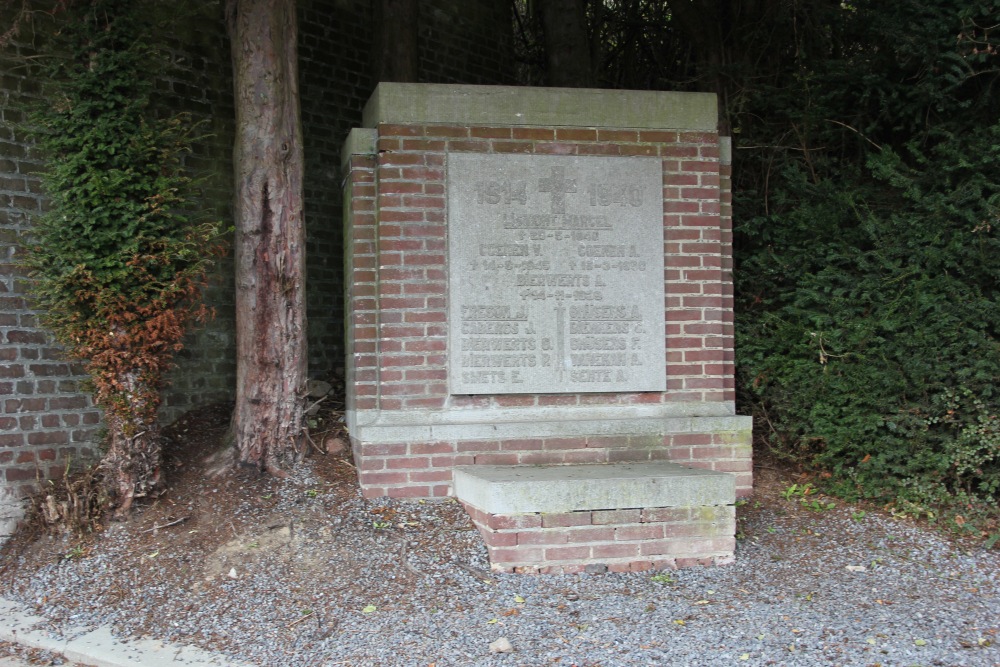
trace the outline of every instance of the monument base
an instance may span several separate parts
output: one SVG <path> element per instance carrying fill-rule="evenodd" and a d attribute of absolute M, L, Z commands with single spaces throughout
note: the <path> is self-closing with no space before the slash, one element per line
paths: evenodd
<path fill-rule="evenodd" d="M 455 492 L 484 538 L 494 571 L 526 573 L 556 573 L 640 571 L 732 562 L 735 545 L 735 496 L 732 476 L 663 462 L 638 464 L 543 466 L 474 466 L 455 470 Z"/>
<path fill-rule="evenodd" d="M 726 404 L 672 404 L 648 405 L 500 408 L 427 411 L 369 411 L 348 414 L 348 424 L 362 491 L 366 497 L 439 497 L 453 495 L 453 469 L 458 466 L 588 464 L 670 462 L 731 475 L 737 497 L 747 497 L 752 489 L 750 418 L 731 414 Z"/>

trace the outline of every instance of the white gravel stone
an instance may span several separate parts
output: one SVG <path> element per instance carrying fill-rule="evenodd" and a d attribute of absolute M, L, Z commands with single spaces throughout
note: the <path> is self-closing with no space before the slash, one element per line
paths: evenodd
<path fill-rule="evenodd" d="M 490 653 L 496 654 L 497 653 L 511 653 L 514 649 L 510 641 L 506 637 L 502 637 L 489 644 Z"/>
<path fill-rule="evenodd" d="M 485 665 L 788 665 L 936 665 L 980 667 L 1000 664 L 1000 552 L 966 549 L 910 522 L 870 512 L 862 521 L 852 520 L 849 506 L 807 515 L 767 506 L 741 522 L 735 563 L 723 567 L 683 569 L 655 579 L 652 573 L 525 576 L 492 573 L 480 535 L 467 524 L 451 524 L 443 504 L 308 496 L 305 491 L 322 486 L 306 467 L 281 484 L 271 511 L 277 516 L 305 503 L 329 503 L 321 520 L 303 520 L 273 528 L 261 519 L 257 547 L 237 554 L 254 561 L 227 563 L 220 573 L 238 569 L 238 581 L 221 575 L 206 581 L 201 562 L 186 563 L 197 586 L 177 587 L 156 580 L 165 560 L 186 555 L 162 550 L 154 560 L 127 553 L 121 525 L 106 530 L 90 556 L 51 561 L 31 577 L 0 581 L 0 594 L 19 600 L 45 619 L 41 628 L 59 636 L 71 616 L 77 626 L 107 625 L 125 637 L 153 624 L 157 639 L 226 653 L 231 659 L 259 665 Z M 518 657 L 485 651 L 488 637 L 506 638 Z M 114 585 L 128 581 L 129 603 L 119 603 Z M 264 536 L 288 527 L 288 535 L 270 545 Z M 387 527 L 374 526 L 385 514 L 396 514 Z M 338 567 L 350 570 L 351 577 L 337 579 Z M 847 566 L 864 566 L 866 571 L 850 572 Z"/>

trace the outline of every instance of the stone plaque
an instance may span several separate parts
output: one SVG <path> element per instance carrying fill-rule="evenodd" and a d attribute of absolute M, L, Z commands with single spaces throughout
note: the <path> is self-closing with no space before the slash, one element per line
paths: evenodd
<path fill-rule="evenodd" d="M 450 154 L 447 159 L 449 295 L 449 391 L 454 394 L 544 393 L 660 391 L 666 388 L 665 351 L 662 174 L 660 161 L 656 158 L 469 154 Z"/>

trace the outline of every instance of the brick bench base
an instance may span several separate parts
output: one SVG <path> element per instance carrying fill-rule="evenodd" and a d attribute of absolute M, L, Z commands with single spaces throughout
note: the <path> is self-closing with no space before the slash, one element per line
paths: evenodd
<path fill-rule="evenodd" d="M 473 466 L 455 470 L 456 494 L 485 540 L 494 571 L 529 573 L 623 572 L 731 563 L 735 547 L 735 497 L 733 476 L 666 463 L 581 466 Z"/>
<path fill-rule="evenodd" d="M 735 545 L 735 506 L 601 510 L 508 515 L 487 513 L 466 503 L 462 503 L 486 542 L 493 571 L 550 574 L 589 572 L 620 572 L 671 569 L 701 565 L 718 565 L 732 562 Z"/>

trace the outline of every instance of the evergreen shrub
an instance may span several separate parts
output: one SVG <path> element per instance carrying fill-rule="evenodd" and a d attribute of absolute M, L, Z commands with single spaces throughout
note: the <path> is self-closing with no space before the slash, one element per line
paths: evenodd
<path fill-rule="evenodd" d="M 768 150 L 745 153 L 735 171 L 746 174 L 737 189 L 737 357 L 740 398 L 756 414 L 758 432 L 774 451 L 828 473 L 828 488 L 846 497 L 875 499 L 909 514 L 946 515 L 952 528 L 998 534 L 1000 483 L 1000 174 L 1000 129 L 995 112 L 1000 99 L 996 37 L 986 30 L 994 3 L 907 3 L 899 7 L 854 2 L 829 24 L 830 53 L 825 61 L 813 60 L 779 90 L 759 90 L 744 130 Z"/>
<path fill-rule="evenodd" d="M 159 473 L 159 430 L 156 417 L 165 374 L 189 324 L 210 314 L 198 298 L 220 234 L 219 224 L 197 219 L 191 179 L 182 165 L 197 132 L 186 116 L 156 117 L 151 96 L 157 60 L 142 4 L 128 0 L 82 0 L 67 5 L 49 69 L 49 104 L 34 115 L 39 144 L 48 161 L 44 181 L 51 208 L 34 226 L 36 241 L 27 260 L 33 272 L 35 297 L 47 324 L 72 357 L 83 360 L 93 382 L 95 402 L 104 410 L 109 443 L 101 468 L 117 505 L 124 508 L 156 485 Z"/>

